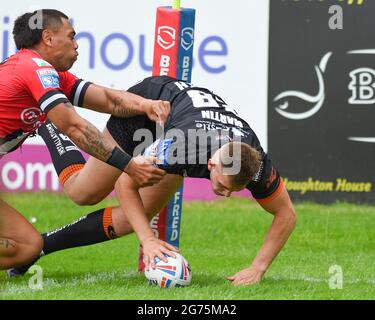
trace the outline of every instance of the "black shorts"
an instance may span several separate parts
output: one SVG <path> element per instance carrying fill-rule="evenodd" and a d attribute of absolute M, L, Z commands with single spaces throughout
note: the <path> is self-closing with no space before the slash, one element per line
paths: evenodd
<path fill-rule="evenodd" d="M 143 141 L 134 141 L 134 135 L 137 130 L 142 129 L 146 129 L 150 131 L 153 137 L 153 141 L 149 141 L 151 145 L 156 139 L 156 123 L 151 121 L 145 114 L 128 118 L 119 118 L 111 116 L 107 124 L 107 129 L 115 140 L 124 151 L 133 156 L 136 156 L 142 153 L 133 154 L 136 147 Z M 166 84 L 176 80 L 169 77 L 157 77 L 159 78 L 149 77 L 129 88 L 127 91 L 147 99 L 151 99 L 158 100 L 156 99 L 168 100 L 169 96 L 164 94 L 163 88 Z"/>
<path fill-rule="evenodd" d="M 123 150 L 132 156 L 136 156 L 143 153 L 144 150 L 138 151 L 136 155 L 134 152 L 136 148 L 140 143 L 144 142 L 144 138 L 142 141 L 135 141 L 134 136 L 137 130 L 141 129 L 145 129 L 149 131 L 152 136 L 152 141 L 149 142 L 151 143 L 156 140 L 156 123 L 149 120 L 146 115 L 141 115 L 128 118 L 120 118 L 111 116 L 107 123 L 107 128 L 109 132 L 113 138 Z"/>

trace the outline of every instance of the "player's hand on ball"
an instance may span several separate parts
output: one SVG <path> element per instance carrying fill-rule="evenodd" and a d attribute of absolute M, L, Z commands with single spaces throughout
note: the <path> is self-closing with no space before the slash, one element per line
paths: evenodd
<path fill-rule="evenodd" d="M 165 171 L 154 166 L 157 161 L 157 158 L 148 156 L 137 156 L 131 160 L 127 167 L 126 166 L 125 172 L 129 174 L 138 188 L 150 186 L 154 185 L 161 181 L 166 174 Z"/>
<path fill-rule="evenodd" d="M 236 286 L 241 285 L 250 285 L 259 283 L 261 281 L 263 276 L 265 272 L 254 267 L 251 267 L 244 269 L 241 271 L 232 276 L 228 277 L 227 276 L 227 280 L 231 281 L 232 284 Z"/>
<path fill-rule="evenodd" d="M 175 247 L 155 237 L 152 237 L 142 242 L 144 257 L 144 261 L 146 270 L 149 270 L 150 267 L 154 269 L 155 267 L 155 257 L 157 257 L 166 263 L 168 262 L 167 257 L 166 259 L 165 254 L 174 258 L 176 257 L 173 252 L 179 252 L 178 248 Z"/>
<path fill-rule="evenodd" d="M 143 108 L 149 119 L 157 123 L 161 124 L 165 123 L 167 119 L 170 112 L 170 103 L 167 101 L 158 100 L 154 100 L 146 99 L 143 105 Z"/>

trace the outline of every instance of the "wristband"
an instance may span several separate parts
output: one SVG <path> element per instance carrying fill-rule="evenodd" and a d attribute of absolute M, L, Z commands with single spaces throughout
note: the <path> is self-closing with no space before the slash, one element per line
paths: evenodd
<path fill-rule="evenodd" d="M 120 148 L 116 147 L 112 150 L 112 153 L 110 157 L 106 162 L 108 164 L 121 170 L 123 172 L 131 160 L 132 158 L 130 155 L 122 151 Z"/>

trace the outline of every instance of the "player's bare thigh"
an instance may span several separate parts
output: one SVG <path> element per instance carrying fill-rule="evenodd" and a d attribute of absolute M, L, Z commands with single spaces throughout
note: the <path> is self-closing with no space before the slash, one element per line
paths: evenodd
<path fill-rule="evenodd" d="M 183 181 L 182 177 L 177 175 L 167 174 L 162 180 L 162 181 L 155 185 L 150 187 L 140 189 L 139 191 L 145 210 L 145 212 L 149 219 L 150 219 L 160 211 L 167 204 L 169 200 L 178 189 Z M 113 220 L 116 232 L 120 236 L 130 233 L 132 229 L 126 217 L 126 214 L 123 214 L 120 207 L 118 207 L 113 210 Z M 127 179 L 131 179 L 127 176 L 121 178 Z"/>
<path fill-rule="evenodd" d="M 65 191 L 74 202 L 81 205 L 90 205 L 98 203 L 113 191 L 115 183 L 122 173 L 121 171 L 93 157 L 90 157 L 83 169 L 78 172 L 67 180 L 64 186 Z M 110 139 L 114 144 L 118 145 L 106 128 L 104 129 L 103 134 L 106 138 Z"/>

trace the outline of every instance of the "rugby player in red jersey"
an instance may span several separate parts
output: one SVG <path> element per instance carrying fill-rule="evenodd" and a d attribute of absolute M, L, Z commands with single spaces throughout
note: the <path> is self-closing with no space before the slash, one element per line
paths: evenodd
<path fill-rule="evenodd" d="M 169 114 L 170 108 L 169 102 L 151 100 L 123 91 L 110 89 L 79 79 L 68 71 L 77 59 L 78 47 L 75 37 L 75 32 L 66 15 L 56 10 L 47 9 L 21 15 L 15 22 L 13 33 L 18 52 L 0 64 L 0 158 L 10 152 L 16 149 L 48 119 L 51 123 L 47 129 L 52 128 L 52 124 L 65 134 L 80 148 L 106 165 L 116 167 L 115 171 L 128 173 L 139 186 L 149 186 L 160 181 L 166 172 L 153 166 L 154 157 L 139 157 L 135 158 L 120 149 L 108 136 L 106 132 L 102 133 L 93 125 L 78 115 L 73 105 L 124 118 L 145 114 L 151 121 L 164 122 Z M 22 215 L 2 200 L 0 200 L 0 270 L 34 261 L 43 246 L 43 241 L 40 235 Z"/>

